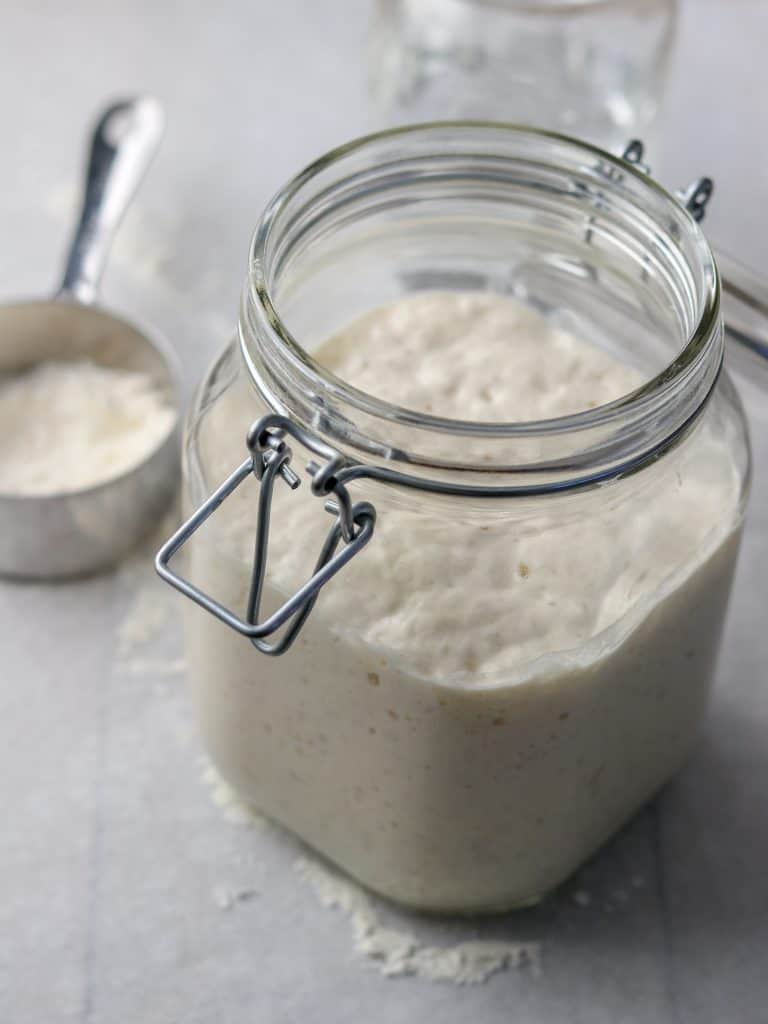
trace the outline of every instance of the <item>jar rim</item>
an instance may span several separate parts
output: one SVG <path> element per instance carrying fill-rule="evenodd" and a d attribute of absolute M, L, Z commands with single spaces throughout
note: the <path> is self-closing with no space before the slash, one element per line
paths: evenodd
<path fill-rule="evenodd" d="M 700 389 L 696 413 L 700 412 L 711 392 L 722 362 L 722 332 L 718 330 L 720 317 L 720 279 L 711 249 L 698 224 L 675 196 L 637 166 L 590 143 L 549 130 L 497 121 L 457 120 L 401 126 L 358 137 L 327 152 L 290 179 L 266 206 L 254 233 L 249 252 L 249 274 L 246 284 L 241 321 L 241 348 L 253 380 L 260 376 L 247 335 L 258 329 L 268 332 L 284 360 L 310 385 L 380 420 L 461 437 L 498 439 L 542 437 L 609 427 L 629 415 L 639 418 L 669 404 L 694 375 L 703 378 L 706 363 L 710 363 L 708 379 Z M 560 145 L 629 179 L 667 207 L 683 225 L 704 269 L 705 287 L 695 321 L 681 350 L 661 371 L 634 390 L 606 404 L 555 418 L 531 421 L 476 421 L 442 417 L 402 407 L 355 388 L 316 361 L 287 328 L 272 299 L 267 250 L 279 226 L 280 214 L 316 177 L 349 157 L 388 141 L 415 139 L 446 131 L 452 133 L 502 132 L 505 136 Z M 673 431 L 668 431 L 654 450 L 666 448 Z"/>

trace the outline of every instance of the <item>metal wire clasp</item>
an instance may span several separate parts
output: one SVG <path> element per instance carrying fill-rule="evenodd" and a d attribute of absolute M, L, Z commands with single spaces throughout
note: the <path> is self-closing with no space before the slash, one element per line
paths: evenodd
<path fill-rule="evenodd" d="M 676 196 L 697 223 L 701 222 L 704 218 L 708 204 L 714 191 L 714 181 L 708 177 L 701 177 L 694 180 L 689 186 L 676 192 Z M 650 166 L 644 162 L 645 149 L 643 141 L 637 139 L 633 139 L 628 142 L 621 155 L 623 160 L 631 164 L 648 176 L 652 175 Z"/>
<path fill-rule="evenodd" d="M 337 474 L 345 464 L 343 456 L 283 416 L 271 413 L 254 423 L 247 433 L 248 457 L 213 493 L 161 548 L 155 559 L 156 570 L 163 579 L 214 616 L 249 639 L 263 653 L 274 656 L 284 653 L 291 646 L 312 610 L 321 588 L 367 544 L 373 534 L 376 516 L 375 508 L 367 502 L 352 503 L 348 490 Z M 322 465 L 313 461 L 308 464 L 312 493 L 323 497 L 334 496 L 335 501 L 326 501 L 325 509 L 336 517 L 323 545 L 312 576 L 296 593 L 262 623 L 258 621 L 267 562 L 272 494 L 278 475 L 292 489 L 299 487 L 300 479 L 290 467 L 292 451 L 283 439 L 289 433 L 308 449 L 325 460 Z M 245 618 L 241 618 L 168 567 L 170 560 L 216 510 L 252 473 L 260 482 L 254 555 Z M 287 624 L 287 628 L 278 640 L 269 644 L 266 639 Z"/>

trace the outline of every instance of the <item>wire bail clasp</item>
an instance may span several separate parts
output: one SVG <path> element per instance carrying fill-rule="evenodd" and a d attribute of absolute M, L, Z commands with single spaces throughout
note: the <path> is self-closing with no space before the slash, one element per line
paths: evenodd
<path fill-rule="evenodd" d="M 703 176 L 696 179 L 685 188 L 676 191 L 675 195 L 697 223 L 701 222 L 705 217 L 707 206 L 712 196 L 714 189 L 714 181 L 709 177 Z M 651 176 L 651 168 L 645 161 L 645 147 L 643 141 L 636 138 L 630 140 L 625 147 L 621 155 L 622 159 L 631 164 L 647 176 Z"/>
<path fill-rule="evenodd" d="M 263 417 L 252 425 L 247 434 L 248 457 L 213 493 L 161 548 L 155 559 L 156 570 L 164 580 L 221 621 L 248 638 L 261 653 L 276 656 L 288 650 L 311 613 L 321 588 L 367 544 L 373 534 L 376 516 L 375 508 L 367 502 L 353 503 L 346 487 L 337 475 L 345 463 L 343 456 L 283 416 L 272 414 Z M 300 484 L 300 479 L 290 466 L 292 451 L 284 439 L 286 434 L 294 436 L 300 443 L 325 459 L 324 465 L 311 461 L 307 468 L 312 479 L 311 488 L 314 495 L 337 499 L 325 501 L 325 509 L 337 518 L 328 533 L 310 579 L 265 621 L 258 623 L 267 563 L 271 506 L 275 483 L 279 477 L 294 491 Z M 172 558 L 231 494 L 252 474 L 259 482 L 256 536 L 245 618 L 240 617 L 171 569 L 169 564 Z M 286 630 L 278 640 L 270 643 L 266 639 L 287 624 Z"/>

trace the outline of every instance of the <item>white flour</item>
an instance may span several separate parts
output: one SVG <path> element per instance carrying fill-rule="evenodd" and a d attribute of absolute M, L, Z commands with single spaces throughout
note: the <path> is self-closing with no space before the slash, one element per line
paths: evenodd
<path fill-rule="evenodd" d="M 350 921 L 356 951 L 374 962 L 384 977 L 415 976 L 434 982 L 442 981 L 460 985 L 481 984 L 494 974 L 511 967 L 531 966 L 536 973 L 540 970 L 540 947 L 538 943 L 515 943 L 495 941 L 471 940 L 445 946 L 432 946 L 421 943 L 413 934 L 383 926 L 371 900 L 361 887 L 316 860 L 301 858 L 295 862 L 296 871 L 309 884 L 324 907 L 339 909 Z"/>
<path fill-rule="evenodd" d="M 211 763 L 203 758 L 202 763 L 201 778 L 208 788 L 212 801 L 220 810 L 225 820 L 232 824 L 247 827 L 258 827 L 263 824 L 264 819 L 238 797 L 234 790 L 222 778 Z"/>
<path fill-rule="evenodd" d="M 135 467 L 169 435 L 177 415 L 149 374 L 99 365 L 87 360 L 45 362 L 21 373 L 0 378 L 0 493 L 24 495 L 51 495 L 85 489 L 108 481 Z"/>

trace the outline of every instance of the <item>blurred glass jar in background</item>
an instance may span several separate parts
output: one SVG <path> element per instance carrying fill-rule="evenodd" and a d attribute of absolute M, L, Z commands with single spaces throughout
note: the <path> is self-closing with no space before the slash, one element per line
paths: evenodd
<path fill-rule="evenodd" d="M 371 36 L 371 86 L 379 122 L 387 125 L 443 119 L 479 118 L 531 124 L 576 135 L 607 148 L 620 149 L 631 136 L 646 136 L 660 103 L 675 30 L 677 0 L 376 0 Z"/>

